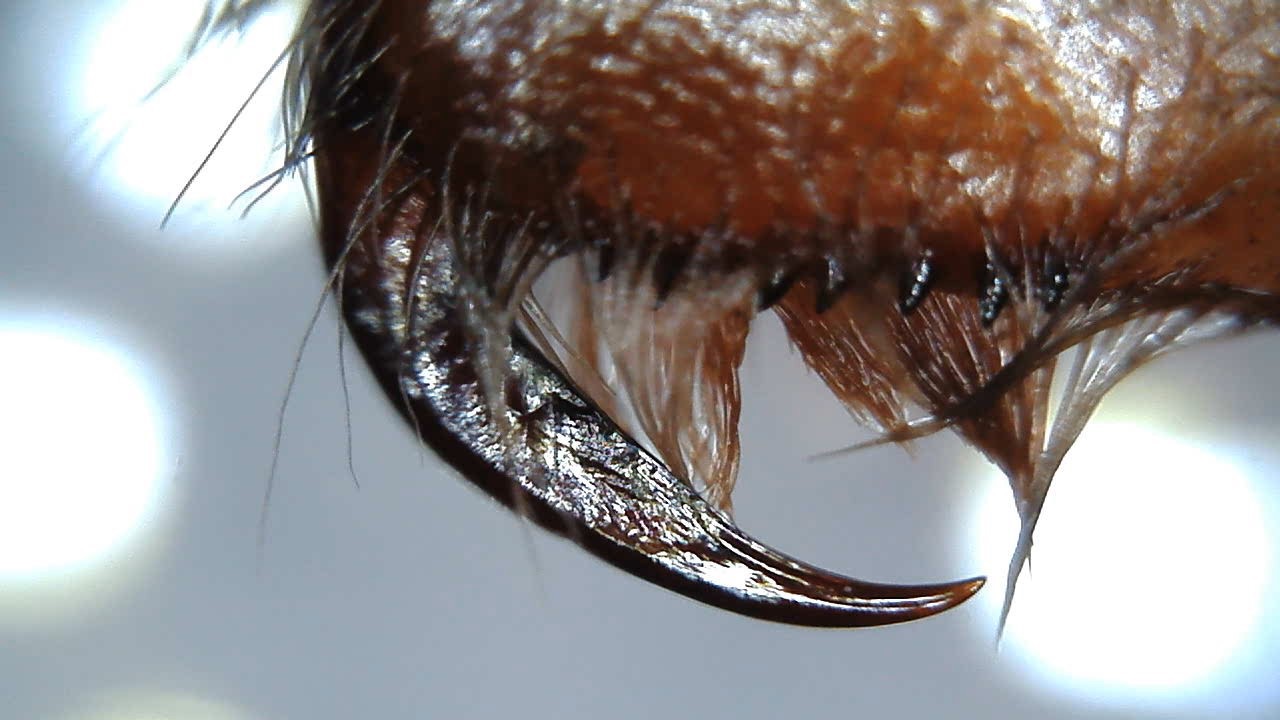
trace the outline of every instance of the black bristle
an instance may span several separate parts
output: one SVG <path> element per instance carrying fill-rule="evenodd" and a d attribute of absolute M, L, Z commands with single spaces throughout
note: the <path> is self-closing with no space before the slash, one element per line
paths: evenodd
<path fill-rule="evenodd" d="M 932 253 L 926 251 L 913 263 L 909 272 L 903 279 L 899 306 L 901 311 L 905 314 L 912 312 L 924 301 L 932 287 L 935 279 L 935 270 Z"/>
<path fill-rule="evenodd" d="M 987 327 L 991 326 L 1000 315 L 1007 303 L 1009 294 L 1008 283 L 1005 277 L 996 266 L 991 263 L 987 263 L 981 284 L 979 303 L 980 317 L 982 324 Z"/>
<path fill-rule="evenodd" d="M 815 310 L 818 314 L 822 314 L 831 308 L 840 297 L 849 287 L 850 281 L 840 260 L 832 256 L 826 256 L 821 263 L 818 272 L 818 286 Z"/>
<path fill-rule="evenodd" d="M 598 263 L 596 277 L 597 282 L 602 282 L 607 279 L 611 275 L 615 268 L 616 262 L 616 249 L 612 242 L 607 241 L 603 241 L 598 243 L 596 247 Z"/>
<path fill-rule="evenodd" d="M 757 294 L 757 304 L 758 310 L 762 311 L 771 307 L 781 300 L 793 286 L 798 277 L 798 273 L 794 266 L 785 266 L 776 270 L 763 280 Z"/>

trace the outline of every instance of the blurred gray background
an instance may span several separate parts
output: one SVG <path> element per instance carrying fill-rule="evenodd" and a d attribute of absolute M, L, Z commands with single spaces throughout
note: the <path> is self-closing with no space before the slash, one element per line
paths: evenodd
<path fill-rule="evenodd" d="M 0 69 L 0 366 L 0 415 L 9 417 L 0 457 L 21 457 L 46 440 L 33 465 L 0 462 L 0 505 L 39 528 L 75 533 L 55 506 L 46 520 L 22 505 L 48 469 L 82 463 L 56 500 L 70 505 L 120 480 L 91 438 L 140 434 L 94 393 L 92 372 L 48 374 L 24 332 L 36 328 L 116 353 L 134 368 L 155 412 L 159 443 L 153 500 L 112 547 L 72 565 L 0 573 L 0 719 L 256 720 L 341 718 L 942 717 L 1280 717 L 1278 573 L 1277 337 L 1265 334 L 1183 352 L 1142 370 L 1110 398 L 1100 419 L 1139 424 L 1224 458 L 1240 477 L 1229 482 L 1210 466 L 1185 481 L 1168 481 L 1153 449 L 1127 440 L 1108 462 L 1133 461 L 1044 535 L 1027 599 L 1048 609 L 1018 608 L 1002 648 L 995 647 L 996 615 L 1014 513 L 1004 482 L 950 435 L 926 440 L 911 455 L 890 446 L 822 462 L 807 458 L 865 437 L 794 358 L 772 318 L 762 319 L 745 362 L 744 469 L 736 501 L 738 522 L 769 544 L 816 564 L 878 581 L 928 582 L 992 573 L 981 599 L 929 621 L 869 631 L 807 630 L 763 623 L 717 611 L 633 579 L 526 525 L 465 484 L 414 442 L 348 346 L 345 409 L 335 312 L 326 306 L 296 368 L 263 543 L 257 536 L 280 407 L 325 279 L 300 191 L 285 187 L 243 220 L 230 199 L 267 169 L 272 88 L 217 167 L 161 231 L 164 209 L 279 49 L 287 18 L 185 73 L 150 104 L 134 104 L 180 47 L 201 3 L 8 0 L 0 9 Z M 1085 561 L 1054 561 L 1114 530 L 1107 518 L 1131 525 L 1133 544 L 1111 541 Z M 0 530 L 0 557 L 39 552 L 42 540 Z M 1169 677 L 1138 672 L 1180 652 L 1188 655 Z M 1197 494 L 1180 506 L 1149 505 L 1166 488 Z M 1054 632 L 1075 640 L 1074 655 L 1064 656 Z M 38 397 L 44 413 L 14 399 Z"/>

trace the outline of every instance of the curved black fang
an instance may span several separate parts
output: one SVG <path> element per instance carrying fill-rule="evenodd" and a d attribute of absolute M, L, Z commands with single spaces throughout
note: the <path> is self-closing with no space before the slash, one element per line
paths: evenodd
<path fill-rule="evenodd" d="M 482 391 L 477 347 L 467 321 L 468 305 L 460 296 L 454 251 L 450 240 L 430 240 L 413 275 L 409 305 L 382 290 L 376 270 L 368 275 L 351 265 L 344 281 L 344 309 L 349 325 L 392 400 L 413 423 L 423 439 L 465 477 L 501 501 L 629 573 L 711 605 L 762 619 L 811 626 L 871 626 L 918 619 L 955 606 L 974 594 L 984 582 L 981 578 L 930 586 L 895 586 L 868 583 L 821 570 L 772 550 L 746 534 L 622 432 L 518 335 L 501 374 L 507 380 L 503 400 L 496 403 Z M 505 413 L 506 429 L 493 422 L 492 409 Z"/>

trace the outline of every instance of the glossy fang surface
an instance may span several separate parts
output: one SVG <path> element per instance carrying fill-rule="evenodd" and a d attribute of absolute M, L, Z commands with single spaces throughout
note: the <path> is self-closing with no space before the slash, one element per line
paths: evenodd
<path fill-rule="evenodd" d="M 780 556 L 740 533 L 727 518 L 738 467 L 739 367 L 754 315 L 775 310 L 805 361 L 852 413 L 891 441 L 904 442 L 950 427 L 1008 475 L 1022 520 L 1022 538 L 1009 575 L 1016 580 L 1056 469 L 1107 390 L 1138 366 L 1170 350 L 1274 322 L 1280 310 L 1280 7 L 1272 3 L 367 2 L 313 1 L 294 48 L 293 162 L 315 161 L 323 241 L 348 323 L 391 397 L 427 442 L 468 477 L 507 503 L 636 575 L 741 613 L 810 625 L 865 625 L 921 617 L 965 599 L 980 582 L 925 588 L 887 588 L 839 578 Z M 577 268 L 561 292 L 578 299 L 573 319 L 554 327 L 529 291 L 548 264 L 565 257 Z M 1075 362 L 1059 372 L 1057 358 L 1075 346 Z M 1064 382 L 1061 402 L 1051 403 L 1054 374 Z"/>

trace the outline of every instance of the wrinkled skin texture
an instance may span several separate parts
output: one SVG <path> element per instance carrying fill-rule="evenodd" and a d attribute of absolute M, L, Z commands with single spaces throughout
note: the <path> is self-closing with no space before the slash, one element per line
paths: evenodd
<path fill-rule="evenodd" d="M 1280 305 L 1280 7 L 1273 3 L 1024 3 L 388 2 L 316 1 L 299 37 L 294 70 L 307 87 L 293 153 L 314 155 L 323 239 L 348 325 L 391 398 L 426 441 L 468 478 L 511 506 L 630 572 L 712 604 L 754 616 L 800 624 L 858 626 L 914 619 L 954 606 L 979 589 L 980 580 L 916 588 L 885 587 L 835 576 L 777 554 L 739 531 L 726 516 L 737 469 L 738 368 L 752 315 L 774 307 L 806 362 L 853 414 L 896 442 L 950 427 L 1007 473 L 1024 525 L 1009 577 L 1016 581 L 1056 467 L 1107 390 L 1140 364 L 1168 350 L 1275 322 Z M 578 313 L 562 341 L 529 300 L 533 280 L 560 257 L 578 263 Z M 1082 344 L 1061 408 L 1050 418 L 1049 385 L 1061 352 Z M 620 429 L 619 402 L 632 408 L 634 426 Z"/>

